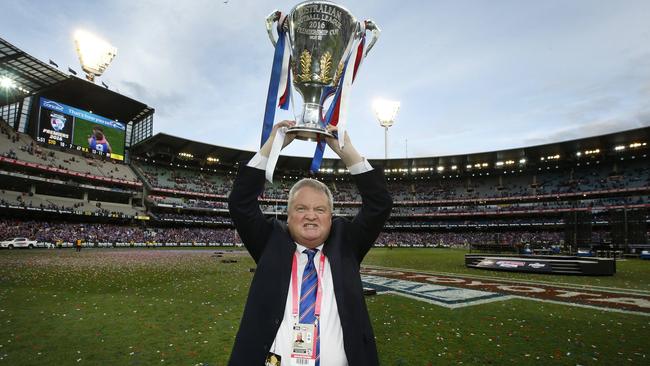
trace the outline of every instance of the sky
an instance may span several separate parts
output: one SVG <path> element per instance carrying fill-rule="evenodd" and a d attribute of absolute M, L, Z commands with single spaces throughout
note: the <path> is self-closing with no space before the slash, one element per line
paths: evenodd
<path fill-rule="evenodd" d="M 496 0 L 370 1 L 348 0 L 341 3 L 358 19 L 372 19 L 382 30 L 381 36 L 361 67 L 350 95 L 348 130 L 354 146 L 367 158 L 384 158 L 384 133 L 372 111 L 372 102 L 378 98 L 401 101 L 401 107 L 388 134 L 388 158 L 440 156 L 500 150 L 555 142 L 650 126 L 650 0 L 578 0 L 516 1 Z M 52 1 L 6 1 L 2 6 L 0 37 L 41 60 L 54 60 L 65 73 L 69 67 L 81 72 L 73 41 L 74 30 L 86 29 L 118 47 L 117 56 L 97 83 L 105 82 L 110 88 L 155 108 L 154 133 L 160 132 L 206 143 L 252 151 L 258 150 L 262 121 L 274 50 L 265 31 L 265 19 L 275 8 L 288 13 L 299 1 L 269 0 L 171 0 Z M 296 141 L 284 150 L 282 155 L 311 156 L 315 143 Z M 292 112 L 276 113 L 276 121 L 294 118 Z"/>

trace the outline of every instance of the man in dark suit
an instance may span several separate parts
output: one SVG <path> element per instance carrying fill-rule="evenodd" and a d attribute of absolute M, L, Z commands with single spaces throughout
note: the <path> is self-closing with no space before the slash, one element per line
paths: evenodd
<path fill-rule="evenodd" d="M 362 207 L 353 220 L 332 216 L 333 202 L 331 193 L 325 185 L 313 179 L 304 179 L 294 185 L 289 194 L 286 224 L 274 218 L 265 218 L 259 206 L 258 197 L 263 191 L 265 178 L 264 171 L 273 140 L 278 130 L 295 125 L 292 121 L 283 121 L 274 126 L 270 137 L 257 155 L 247 164 L 241 167 L 229 198 L 229 210 L 242 241 L 257 264 L 239 329 L 228 365 L 264 365 L 265 361 L 281 359 L 281 365 L 361 366 L 379 364 L 373 331 L 363 295 L 359 270 L 360 264 L 379 234 L 391 211 L 392 201 L 381 172 L 374 169 L 355 149 L 346 133 L 344 149 L 340 148 L 337 140 L 328 139 L 327 143 L 348 167 L 362 197 Z M 295 343 L 296 331 L 305 332 L 315 341 L 312 349 L 302 345 L 311 343 Z M 290 143 L 292 138 L 286 137 L 284 145 Z M 329 131 L 335 131 L 336 127 L 328 126 Z M 309 297 L 316 298 L 310 304 Z"/>

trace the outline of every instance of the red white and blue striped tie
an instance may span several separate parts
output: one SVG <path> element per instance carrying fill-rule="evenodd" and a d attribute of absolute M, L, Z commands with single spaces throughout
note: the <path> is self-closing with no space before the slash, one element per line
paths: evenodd
<path fill-rule="evenodd" d="M 302 252 L 308 255 L 308 261 L 304 269 L 303 274 L 300 294 L 299 321 L 304 324 L 314 324 L 316 320 L 315 313 L 315 308 L 317 296 L 318 278 L 314 261 L 314 257 L 318 250 L 319 249 L 307 249 Z M 316 343 L 316 361 L 315 365 L 319 366 L 320 356 L 320 344 L 319 340 L 320 336 L 320 332 L 317 327 L 317 333 L 318 337 L 314 340 Z"/>

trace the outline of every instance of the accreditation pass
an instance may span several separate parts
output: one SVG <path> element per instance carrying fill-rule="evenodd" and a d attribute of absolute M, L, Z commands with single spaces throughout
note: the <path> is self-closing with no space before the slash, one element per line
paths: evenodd
<path fill-rule="evenodd" d="M 316 326 L 313 324 L 307 324 L 297 323 L 293 325 L 292 340 L 292 351 L 290 359 L 290 366 L 315 366 Z"/>

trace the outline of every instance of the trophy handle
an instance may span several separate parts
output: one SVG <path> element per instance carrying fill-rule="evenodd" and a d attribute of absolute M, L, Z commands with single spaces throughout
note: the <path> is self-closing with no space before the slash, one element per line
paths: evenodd
<path fill-rule="evenodd" d="M 274 47 L 275 47 L 277 41 L 273 33 L 273 23 L 278 22 L 281 16 L 281 12 L 279 10 L 275 10 L 269 14 L 266 19 L 266 27 L 270 40 Z"/>
<path fill-rule="evenodd" d="M 373 37 L 368 46 L 364 54 L 364 57 L 366 57 L 368 53 L 373 47 L 377 41 L 381 32 L 380 28 L 371 20 L 365 20 L 365 22 L 366 30 L 370 30 L 372 31 L 372 35 Z"/>

